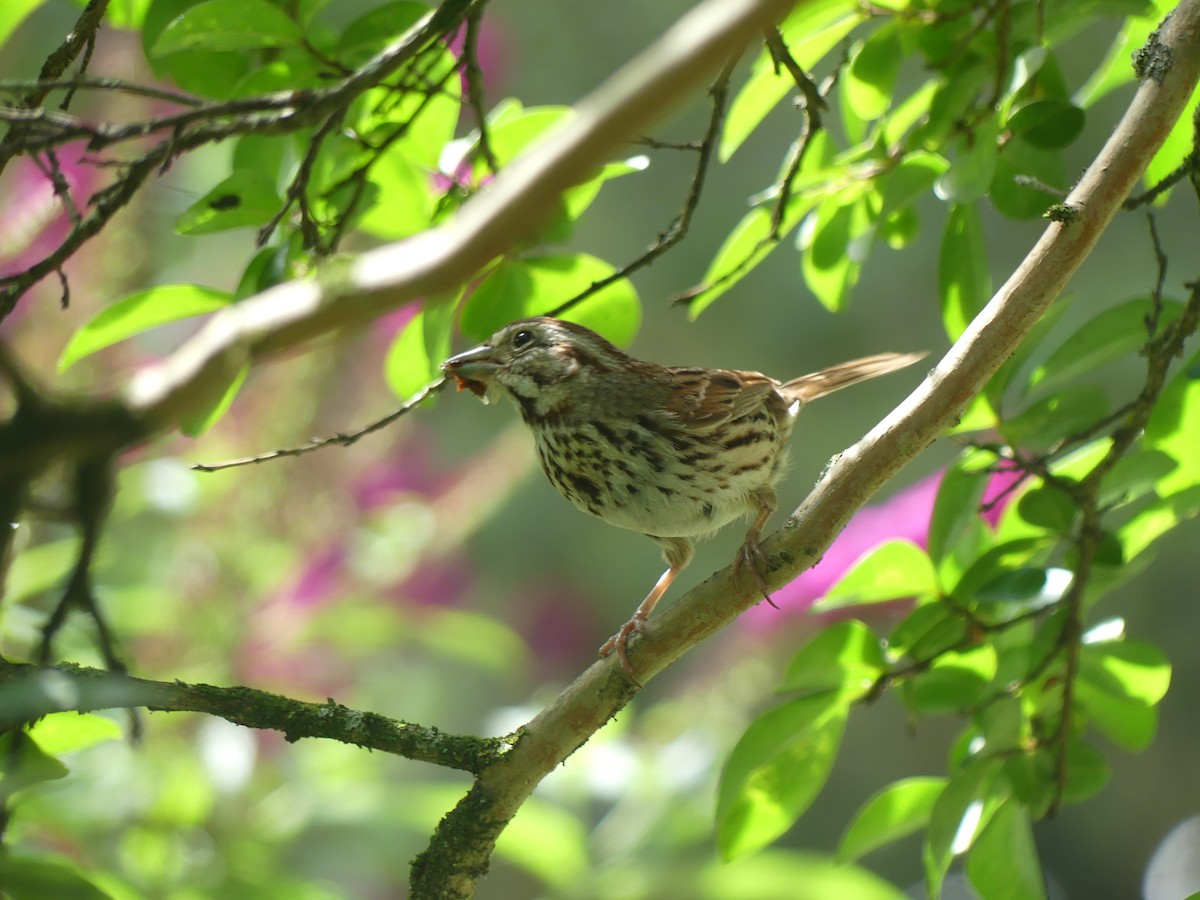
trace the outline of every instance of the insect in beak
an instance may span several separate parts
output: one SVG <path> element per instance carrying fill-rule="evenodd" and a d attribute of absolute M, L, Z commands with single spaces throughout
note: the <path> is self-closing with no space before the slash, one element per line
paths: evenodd
<path fill-rule="evenodd" d="M 500 367 L 500 363 L 496 360 L 494 348 L 486 343 L 477 347 L 459 354 L 446 361 L 441 367 L 444 372 L 455 379 L 458 391 L 469 390 L 477 396 L 486 399 L 487 388 L 486 383 Z"/>

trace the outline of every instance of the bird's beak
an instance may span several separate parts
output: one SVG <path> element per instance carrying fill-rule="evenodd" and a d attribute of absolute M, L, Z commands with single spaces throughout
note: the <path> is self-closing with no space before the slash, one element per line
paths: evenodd
<path fill-rule="evenodd" d="M 484 344 L 454 356 L 442 364 L 442 370 L 449 375 L 472 381 L 487 381 L 500 367 L 500 363 L 496 358 L 494 348 L 487 344 Z"/>

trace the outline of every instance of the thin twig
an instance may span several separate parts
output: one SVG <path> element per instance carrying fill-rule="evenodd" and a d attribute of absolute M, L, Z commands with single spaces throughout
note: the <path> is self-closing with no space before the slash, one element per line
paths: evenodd
<path fill-rule="evenodd" d="M 484 77 L 478 58 L 478 43 L 482 22 L 483 6 L 473 6 L 466 15 L 463 51 L 463 58 L 467 102 L 475 116 L 479 132 L 478 153 L 493 174 L 500 168 L 491 147 L 486 115 Z"/>
<path fill-rule="evenodd" d="M 447 379 L 443 378 L 428 385 L 399 407 L 388 414 L 353 432 L 336 434 L 323 438 L 315 438 L 300 446 L 273 450 L 259 455 L 234 459 L 210 464 L 198 463 L 191 466 L 193 470 L 204 472 L 213 472 L 231 468 L 257 464 L 280 458 L 300 456 L 331 445 L 350 446 L 362 438 L 386 427 L 401 418 L 427 398 L 444 387 Z"/>
<path fill-rule="evenodd" d="M 613 283 L 650 264 L 686 237 L 702 194 L 714 151 L 723 125 L 728 103 L 729 83 L 738 58 L 729 61 L 708 90 L 711 110 L 705 133 L 696 148 L 698 155 L 696 165 L 683 206 L 674 220 L 642 254 L 608 276 L 593 283 L 587 288 L 549 312 L 550 316 L 558 316 Z"/>

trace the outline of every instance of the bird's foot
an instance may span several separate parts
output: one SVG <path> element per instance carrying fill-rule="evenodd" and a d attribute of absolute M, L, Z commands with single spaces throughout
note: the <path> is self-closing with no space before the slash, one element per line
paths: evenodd
<path fill-rule="evenodd" d="M 633 617 L 620 628 L 618 632 L 606 641 L 599 650 L 599 656 L 603 658 L 609 656 L 615 649 L 622 670 L 628 679 L 638 687 L 643 687 L 635 675 L 628 656 L 628 640 L 634 634 L 643 634 L 646 616 L 640 614 L 640 610 Z"/>
<path fill-rule="evenodd" d="M 739 578 L 743 570 L 748 568 L 764 598 L 773 608 L 780 608 L 772 600 L 763 570 L 766 563 L 766 557 L 759 544 L 758 534 L 751 532 L 741 546 L 733 562 L 733 578 Z"/>

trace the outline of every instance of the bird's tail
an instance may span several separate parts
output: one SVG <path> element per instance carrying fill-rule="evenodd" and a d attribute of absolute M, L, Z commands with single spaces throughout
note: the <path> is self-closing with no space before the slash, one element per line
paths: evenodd
<path fill-rule="evenodd" d="M 927 356 L 927 352 L 902 354 L 896 353 L 884 353 L 853 360 L 789 380 L 780 387 L 780 393 L 789 400 L 798 400 L 803 404 L 851 385 L 899 370 L 915 363 Z"/>

